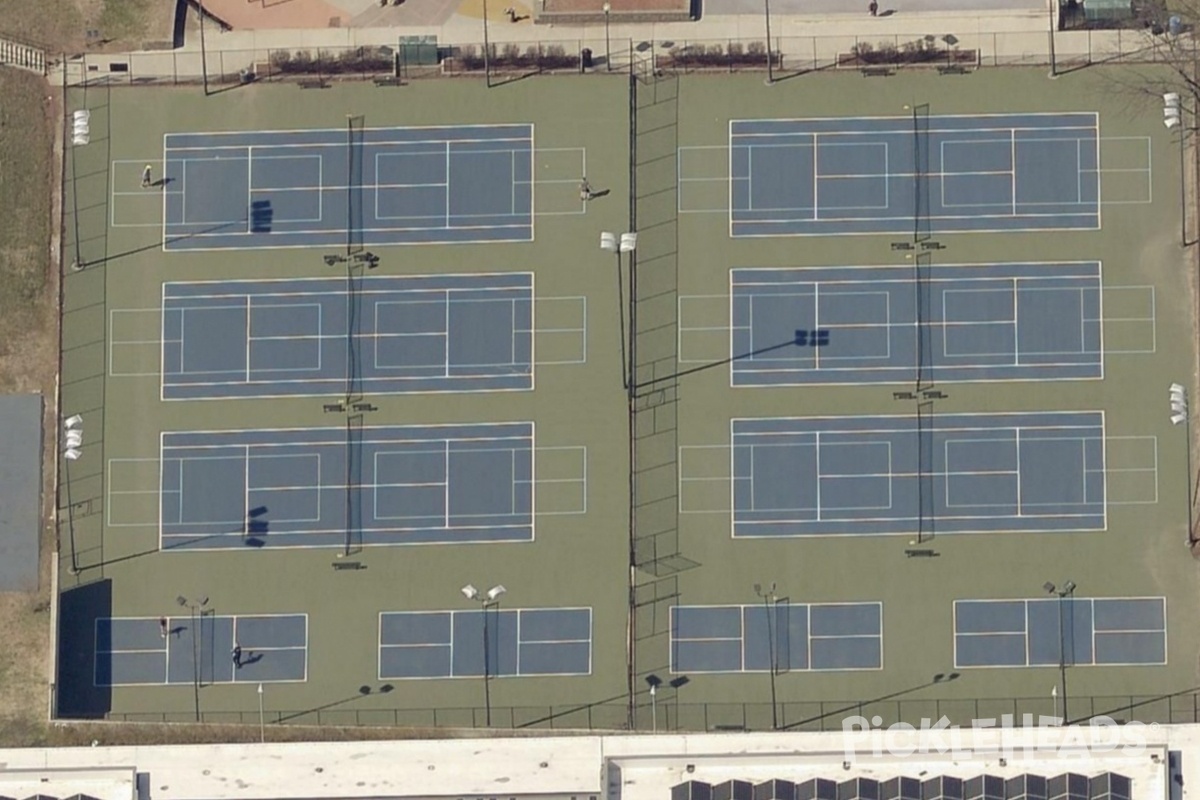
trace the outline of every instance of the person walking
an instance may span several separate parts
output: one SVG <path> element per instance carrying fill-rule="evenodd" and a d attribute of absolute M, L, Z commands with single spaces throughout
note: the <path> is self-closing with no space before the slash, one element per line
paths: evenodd
<path fill-rule="evenodd" d="M 159 619 L 160 632 L 161 638 L 166 639 L 169 633 L 169 626 L 168 619 L 164 616 Z"/>
<path fill-rule="evenodd" d="M 232 662 L 235 668 L 236 669 L 240 669 L 242 665 L 242 649 L 240 644 L 235 644 L 231 652 Z"/>
<path fill-rule="evenodd" d="M 148 164 L 143 169 L 141 184 L 142 188 L 148 188 L 152 186 L 152 166 Z"/>
<path fill-rule="evenodd" d="M 592 190 L 586 177 L 584 177 L 580 184 L 580 197 L 581 201 L 586 202 L 593 198 Z"/>

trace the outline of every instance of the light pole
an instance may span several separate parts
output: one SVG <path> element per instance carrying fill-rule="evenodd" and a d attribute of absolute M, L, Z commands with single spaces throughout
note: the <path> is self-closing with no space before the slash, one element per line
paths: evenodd
<path fill-rule="evenodd" d="M 70 417 L 63 422 L 64 443 L 65 447 L 62 452 L 65 463 L 64 471 L 67 506 L 67 515 L 71 562 L 71 573 L 76 575 L 80 572 L 75 541 L 73 510 L 73 502 L 71 492 L 70 463 L 81 457 L 82 435 L 82 417 L 77 414 Z"/>
<path fill-rule="evenodd" d="M 776 688 L 777 663 L 775 641 L 775 626 L 772 619 L 774 610 L 772 606 L 776 599 L 776 585 L 773 581 L 765 590 L 759 583 L 754 585 L 755 594 L 762 599 L 768 628 L 769 663 L 772 722 L 772 730 L 778 730 L 778 722 Z"/>
<path fill-rule="evenodd" d="M 768 76 L 767 81 L 767 85 L 772 85 L 774 81 L 773 74 L 773 57 L 770 18 L 770 0 L 764 0 L 765 26 Z"/>
<path fill-rule="evenodd" d="M 1067 666 L 1066 653 L 1066 644 L 1064 638 L 1064 622 L 1063 615 L 1065 598 L 1073 596 L 1074 591 L 1077 587 L 1073 581 L 1068 580 L 1060 588 L 1047 581 L 1043 586 L 1048 594 L 1057 595 L 1058 599 L 1059 666 L 1062 703 L 1062 725 L 1068 724 L 1068 699 L 1066 673 Z M 1073 641 L 1073 624 L 1072 626 L 1072 643 Z"/>
<path fill-rule="evenodd" d="M 260 741 L 265 743 L 264 699 L 264 691 L 263 684 L 259 683 L 257 688 L 259 711 Z"/>
<path fill-rule="evenodd" d="M 605 36 L 606 48 L 605 52 L 606 62 L 606 70 L 611 71 L 610 26 L 610 18 L 611 4 L 606 0 L 602 6 L 602 10 L 604 15 L 605 27 Z"/>
<path fill-rule="evenodd" d="M 1186 462 L 1187 478 L 1186 482 L 1187 502 L 1187 532 L 1186 543 L 1190 549 L 1196 542 L 1193 520 L 1192 474 L 1191 455 L 1192 442 L 1190 432 L 1190 415 L 1186 388 L 1174 382 L 1170 387 L 1169 397 L 1171 414 L 1170 419 L 1173 425 L 1183 424 L 1185 429 Z"/>
<path fill-rule="evenodd" d="M 202 632 L 197 625 L 198 612 L 207 606 L 208 600 L 207 596 L 194 600 L 181 595 L 176 598 L 178 605 L 189 609 L 191 626 L 193 679 L 195 722 L 201 722 L 199 690 L 201 684 L 199 670 Z"/>
<path fill-rule="evenodd" d="M 203 0 L 198 0 L 201 53 L 203 89 L 205 96 L 208 96 L 209 92 L 208 74 L 206 58 L 205 33 L 205 13 Z"/>
<path fill-rule="evenodd" d="M 483 55 L 485 70 L 485 82 L 487 87 L 491 88 L 490 77 L 490 50 L 488 26 L 488 17 L 487 0 L 483 0 L 483 27 L 484 49 Z"/>
<path fill-rule="evenodd" d="M 459 590 L 469 600 L 479 602 L 481 606 L 482 618 L 483 674 L 485 701 L 485 717 L 487 726 L 491 727 L 490 680 L 490 647 L 487 616 L 488 608 L 499 607 L 499 598 L 506 593 L 506 588 L 502 585 L 496 585 L 481 595 L 473 585 L 468 584 Z"/>
<path fill-rule="evenodd" d="M 1055 48 L 1055 33 L 1058 23 L 1058 8 L 1060 0 L 1047 0 L 1049 12 L 1049 30 L 1048 28 L 1049 42 L 1050 69 L 1049 78 L 1055 78 L 1058 76 L 1056 63 Z"/>
<path fill-rule="evenodd" d="M 645 680 L 649 687 L 649 693 L 651 701 L 652 713 L 652 732 L 657 733 L 657 709 L 656 700 L 657 688 L 662 682 L 661 678 L 654 674 L 646 675 Z"/>
<path fill-rule="evenodd" d="M 1183 110 L 1179 93 L 1173 92 L 1163 93 L 1164 109 L 1164 125 L 1169 130 L 1179 127 L 1180 190 L 1181 214 L 1181 243 L 1183 247 L 1187 247 L 1187 222 L 1186 169 L 1185 144 L 1186 126 L 1183 125 Z"/>
<path fill-rule="evenodd" d="M 600 247 L 603 251 L 614 253 L 616 257 L 618 284 L 618 296 L 620 323 L 621 354 L 624 388 L 631 392 L 634 381 L 634 366 L 627 356 L 627 352 L 632 352 L 631 348 L 627 351 L 625 314 L 624 285 L 621 254 L 636 251 L 638 236 L 637 232 L 626 232 L 619 235 L 607 231 L 600 234 Z M 632 331 L 628 335 L 632 337 Z"/>

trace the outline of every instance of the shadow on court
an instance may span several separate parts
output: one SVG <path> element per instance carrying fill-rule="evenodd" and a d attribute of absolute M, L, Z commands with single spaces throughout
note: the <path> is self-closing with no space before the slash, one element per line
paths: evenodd
<path fill-rule="evenodd" d="M 515 727 L 522 728 L 535 727 L 578 714 L 587 712 L 593 709 L 610 705 L 619 701 L 625 701 L 629 698 L 627 693 L 617 695 L 588 703 L 581 704 L 520 723 Z M 647 697 L 649 692 L 643 692 Z"/>
<path fill-rule="evenodd" d="M 920 691 L 933 686 L 951 682 L 957 680 L 960 676 L 959 672 L 937 673 L 927 682 L 863 701 L 849 704 L 817 715 L 808 717 L 791 723 L 786 723 L 779 726 L 779 730 L 790 730 L 815 723 L 819 723 L 832 717 L 840 720 L 845 713 L 861 713 L 861 709 L 876 703 L 894 699 L 898 697 Z"/>
<path fill-rule="evenodd" d="M 360 700 L 368 697 L 377 692 L 381 695 L 385 695 L 394 690 L 393 684 L 383 684 L 376 690 L 369 685 L 364 684 L 358 688 L 354 694 L 347 697 L 307 709 L 279 716 L 276 722 L 281 723 L 295 720 L 313 714 Z"/>
<path fill-rule="evenodd" d="M 161 547 L 155 547 L 124 555 L 103 559 L 94 563 L 80 565 L 81 571 L 105 567 L 168 551 L 189 549 L 211 540 L 223 539 L 233 534 L 241 534 L 243 546 L 253 549 L 262 549 L 266 544 L 265 537 L 269 532 L 269 522 L 266 518 L 267 507 L 259 507 L 248 513 L 246 522 L 243 528 L 192 537 L 176 541 L 172 536 L 172 541 L 164 543 Z"/>
<path fill-rule="evenodd" d="M 112 709 L 111 688 L 97 685 L 97 672 L 111 672 L 111 660 L 97 655 L 96 644 L 97 619 L 112 616 L 112 584 L 110 579 L 103 579 L 95 582 L 67 589 L 61 593 L 59 603 L 58 660 L 58 711 L 64 717 L 88 719 L 102 718 Z"/>
<path fill-rule="evenodd" d="M 273 220 L 273 208 L 270 200 L 259 200 L 252 203 L 249 210 L 250 214 L 250 229 L 252 233 L 271 233 Z"/>
<path fill-rule="evenodd" d="M 216 232 L 232 226 L 242 227 L 246 226 L 247 219 L 241 219 L 217 224 L 203 230 L 179 236 L 173 236 L 164 238 L 156 237 L 154 241 L 146 245 L 86 262 L 84 267 L 89 267 L 101 265 L 126 257 L 162 248 L 167 245 Z M 163 185 L 172 179 L 164 179 Z"/>

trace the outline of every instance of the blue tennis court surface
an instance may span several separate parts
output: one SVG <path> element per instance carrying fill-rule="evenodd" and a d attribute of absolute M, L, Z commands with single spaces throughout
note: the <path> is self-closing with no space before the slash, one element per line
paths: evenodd
<path fill-rule="evenodd" d="M 306 614 L 238 615 L 232 616 L 203 614 L 193 619 L 189 616 L 168 618 L 168 634 L 163 637 L 158 618 L 101 618 L 95 621 L 95 686 L 192 684 L 195 677 L 203 685 L 215 683 L 256 683 L 305 681 L 307 673 L 308 629 Z M 240 667 L 233 664 L 232 653 L 235 643 L 242 648 Z"/>
<path fill-rule="evenodd" d="M 396 426 L 162 433 L 161 451 L 161 545 L 163 549 L 222 549 L 252 547 L 343 547 L 351 535 L 364 546 L 433 543 L 528 541 L 533 539 L 533 423 L 523 422 L 473 425 Z"/>
<path fill-rule="evenodd" d="M 1108 665 L 1162 665 L 1167 663 L 1165 597 L 1125 598 L 1077 598 L 1069 597 L 1020 600 L 957 600 L 954 605 L 955 667 L 1003 667 L 1058 666 L 1061 660 L 1068 666 Z"/>
<path fill-rule="evenodd" d="M 380 615 L 379 679 L 396 679 L 480 677 L 486 674 L 491 677 L 567 675 L 587 675 L 591 673 L 592 613 L 591 608 L 545 608 L 541 609 L 506 609 L 470 611 L 385 612 Z M 485 662 L 483 646 L 485 624 L 487 628 L 488 654 Z"/>
<path fill-rule="evenodd" d="M 533 275 L 529 273 L 358 278 L 352 291 L 345 279 L 332 279 L 164 283 L 162 305 L 162 397 L 167 400 L 300 395 L 343 395 L 350 390 L 375 394 L 418 392 L 528 390 L 533 388 Z"/>
<path fill-rule="evenodd" d="M 166 134 L 164 140 L 164 248 L 168 250 L 345 246 L 349 238 L 364 246 L 422 243 L 529 241 L 533 239 L 533 126 L 524 124 L 370 129 L 356 132 L 353 146 L 347 129 Z"/>
<path fill-rule="evenodd" d="M 882 604 L 877 602 L 825 604 L 792 604 L 782 599 L 772 605 L 671 606 L 671 673 L 717 673 L 766 672 L 772 669 L 772 655 L 776 672 L 799 671 L 863 670 L 882 669 Z"/>
<path fill-rule="evenodd" d="M 1093 113 L 969 115 L 779 120 L 733 120 L 730 125 L 731 234 L 735 236 L 761 236 L 1068 229 L 1100 228 L 1099 151 L 1098 115 Z"/>
<path fill-rule="evenodd" d="M 918 376 L 933 382 L 1103 378 L 1101 267 L 1099 262 L 957 266 L 857 267 L 802 269 L 733 269 L 731 281 L 731 381 L 734 386 L 916 382 Z"/>
<path fill-rule="evenodd" d="M 929 418 L 884 416 L 736 419 L 732 421 L 733 536 L 739 537 L 889 534 L 915 534 L 932 528 L 936 533 L 1073 531 L 1105 529 L 1105 443 L 1102 411 L 988 414 L 940 414 Z"/>

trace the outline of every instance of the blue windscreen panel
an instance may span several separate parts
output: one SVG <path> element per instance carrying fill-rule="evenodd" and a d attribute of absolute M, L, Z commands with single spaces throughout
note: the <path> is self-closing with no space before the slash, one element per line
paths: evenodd
<path fill-rule="evenodd" d="M 675 673 L 715 673 L 770 672 L 811 671 L 865 670 L 882 668 L 882 604 L 877 602 L 833 604 L 792 604 L 782 600 L 772 605 L 676 606 L 671 608 L 671 671 Z"/>
<path fill-rule="evenodd" d="M 1039 666 L 1162 665 L 1167 663 L 1165 598 L 1049 598 L 1001 600 L 959 600 L 954 603 L 955 667 L 1020 667 Z"/>
<path fill-rule="evenodd" d="M 385 612 L 380 615 L 379 678 L 386 679 L 539 676 L 562 675 L 588 675 L 591 671 L 591 608 L 547 608 L 543 609 L 506 609 L 405 612 Z"/>

